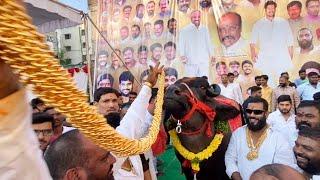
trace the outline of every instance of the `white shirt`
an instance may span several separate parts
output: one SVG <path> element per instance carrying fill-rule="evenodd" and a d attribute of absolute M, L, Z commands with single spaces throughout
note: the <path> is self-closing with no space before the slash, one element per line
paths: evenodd
<path fill-rule="evenodd" d="M 128 110 L 126 114 L 120 122 L 120 125 L 116 129 L 119 133 L 128 138 L 135 139 L 142 138 L 152 121 L 152 116 L 148 113 L 147 109 L 151 95 L 151 89 L 147 86 L 143 86 L 140 91 L 137 97 Z M 121 158 L 116 156 L 116 163 L 114 164 L 113 173 L 115 179 L 124 180 L 140 180 L 144 179 L 144 174 L 142 165 L 141 160 L 139 154 L 134 156 L 130 156 L 129 159 L 133 167 L 131 172 L 121 169 L 122 165 L 128 157 Z M 145 153 L 146 159 L 150 159 L 149 162 L 149 167 L 151 175 L 153 180 L 156 180 L 156 175 L 155 170 L 153 164 L 153 160 L 152 153 L 149 152 Z"/>
<path fill-rule="evenodd" d="M 288 21 L 280 17 L 276 17 L 271 21 L 264 17 L 255 23 L 252 29 L 252 36 L 251 43 L 255 44 L 259 44 L 259 51 L 256 66 L 261 71 L 266 73 L 275 72 L 278 74 L 287 70 L 293 67 L 290 55 L 287 47 L 293 46 L 293 37 L 291 29 Z"/>
<path fill-rule="evenodd" d="M 239 84 L 237 83 L 229 83 L 226 88 L 223 84 L 218 84 L 221 89 L 221 95 L 225 96 L 226 97 L 234 100 L 241 104 L 243 103 L 243 99 L 241 89 Z"/>
<path fill-rule="evenodd" d="M 303 100 L 313 100 L 313 95 L 318 92 L 320 92 L 320 84 L 318 81 L 316 88 L 314 88 L 309 82 L 304 84 L 303 84 L 299 86 L 298 85 L 297 91 L 299 95 L 299 97 Z"/>
<path fill-rule="evenodd" d="M 320 180 L 320 175 L 313 175 L 312 178 L 312 180 Z"/>
<path fill-rule="evenodd" d="M 276 131 L 280 132 L 287 140 L 288 141 L 290 146 L 293 148 L 295 144 L 296 138 L 295 136 L 296 132 L 295 116 L 293 113 L 286 121 L 284 118 L 282 114 L 279 110 L 273 111 L 275 112 L 270 113 L 267 119 L 267 123 L 271 126 L 270 127 Z"/>
<path fill-rule="evenodd" d="M 244 40 L 241 36 L 240 39 L 235 43 L 229 47 L 225 47 L 222 43 L 222 47 L 223 55 L 226 56 L 246 56 L 248 52 L 247 50 L 249 49 L 249 44 L 247 40 Z"/>
<path fill-rule="evenodd" d="M 43 158 L 42 152 L 39 148 L 38 140 L 31 126 L 31 107 L 26 100 L 25 90 L 21 90 L 0 100 L 0 171 L 0 179 L 7 180 L 17 179 L 30 180 L 50 180 L 51 178 L 46 164 Z"/>
<path fill-rule="evenodd" d="M 266 138 L 260 147 L 259 152 L 259 157 L 256 159 L 251 161 L 247 159 L 247 155 L 249 151 L 246 138 L 246 130 L 247 126 L 245 125 L 233 132 L 228 148 L 226 152 L 225 157 L 226 172 L 230 178 L 234 172 L 239 172 L 243 180 L 248 180 L 253 172 L 264 165 L 269 164 L 278 163 L 288 165 L 292 167 L 296 168 L 295 159 L 292 148 L 290 147 L 288 143 L 281 134 L 269 128 L 267 133 L 268 133 Z"/>
<path fill-rule="evenodd" d="M 209 62 L 210 58 L 213 54 L 213 45 L 211 44 L 211 40 L 208 29 L 205 27 L 201 25 L 200 25 L 198 29 L 194 24 L 190 24 L 180 30 L 179 37 L 178 49 L 180 56 L 186 56 L 188 60 L 187 59 L 187 64 L 193 65 L 191 64 L 201 65 L 199 64 L 209 65 Z"/>
<path fill-rule="evenodd" d="M 72 130 L 77 129 L 73 127 L 63 126 L 63 130 L 62 134 L 66 133 Z"/>

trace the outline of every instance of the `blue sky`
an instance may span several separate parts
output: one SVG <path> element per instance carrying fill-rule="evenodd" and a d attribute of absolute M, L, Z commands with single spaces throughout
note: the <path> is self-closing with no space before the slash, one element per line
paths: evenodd
<path fill-rule="evenodd" d="M 59 2 L 61 2 L 75 8 L 83 11 L 86 12 L 88 11 L 88 5 L 87 0 L 59 0 Z"/>

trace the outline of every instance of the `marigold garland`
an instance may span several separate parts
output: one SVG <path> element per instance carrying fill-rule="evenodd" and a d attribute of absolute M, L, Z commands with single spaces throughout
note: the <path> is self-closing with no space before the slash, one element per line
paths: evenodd
<path fill-rule="evenodd" d="M 88 105 L 86 95 L 77 89 L 67 72 L 59 65 L 58 60 L 54 58 L 53 54 L 45 43 L 45 37 L 36 31 L 37 28 L 31 23 L 31 19 L 27 14 L 22 2 L 14 0 L 0 0 L 0 58 L 10 65 L 16 73 L 20 75 L 20 80 L 25 84 L 32 84 L 34 92 L 47 103 L 66 115 L 69 118 L 72 125 L 80 130 L 84 135 L 92 140 L 96 144 L 120 156 L 127 156 L 140 154 L 150 149 L 157 137 L 161 121 L 162 108 L 164 92 L 164 73 L 162 73 L 159 79 L 159 88 L 156 103 L 155 114 L 149 132 L 147 136 L 138 140 L 129 139 L 119 134 L 110 126 L 106 122 L 103 116 L 98 114 L 97 110 L 93 107 Z"/>
<path fill-rule="evenodd" d="M 211 157 L 214 152 L 218 149 L 221 143 L 224 136 L 222 135 L 224 134 L 216 134 L 214 138 L 211 142 L 207 148 L 200 152 L 196 154 L 189 151 L 182 145 L 177 135 L 175 130 L 171 130 L 170 132 L 169 130 L 170 137 L 171 135 L 173 145 L 176 149 L 183 157 L 191 162 L 191 166 L 193 170 L 197 172 L 200 171 L 200 162 Z"/>

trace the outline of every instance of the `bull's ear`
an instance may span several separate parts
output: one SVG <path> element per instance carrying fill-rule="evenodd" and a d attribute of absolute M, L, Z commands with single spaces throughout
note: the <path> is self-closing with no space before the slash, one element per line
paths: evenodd
<path fill-rule="evenodd" d="M 216 84 L 211 84 L 213 85 L 210 85 L 206 91 L 206 95 L 210 97 L 214 97 L 219 96 L 221 92 L 221 88 Z"/>

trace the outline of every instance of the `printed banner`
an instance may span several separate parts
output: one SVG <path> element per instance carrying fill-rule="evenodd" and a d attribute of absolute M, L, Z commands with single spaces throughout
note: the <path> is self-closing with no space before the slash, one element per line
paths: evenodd
<path fill-rule="evenodd" d="M 99 11 L 98 15 L 99 27 L 103 34 L 116 51 L 118 56 L 110 49 L 102 37 L 98 37 L 97 44 L 95 75 L 95 88 L 102 87 L 113 87 L 120 90 L 123 95 L 127 95 L 132 89 L 138 91 L 138 83 L 132 80 L 132 74 L 141 84 L 147 76 L 147 68 L 159 62 L 166 67 L 166 82 L 169 84 L 182 77 L 207 76 L 210 83 L 220 83 L 222 74 L 233 72 L 244 93 L 250 87 L 255 85 L 254 76 L 265 74 L 269 76 L 269 84 L 273 87 L 277 85 L 280 73 L 289 72 L 291 81 L 298 77 L 299 70 L 303 68 L 307 72 L 315 71 L 319 73 L 320 69 L 320 30 L 319 1 L 315 0 L 307 0 L 296 1 L 282 0 L 275 1 L 255 0 L 133 0 L 99 0 Z M 123 63 L 118 57 L 122 57 Z M 128 69 L 131 73 L 126 72 Z"/>

